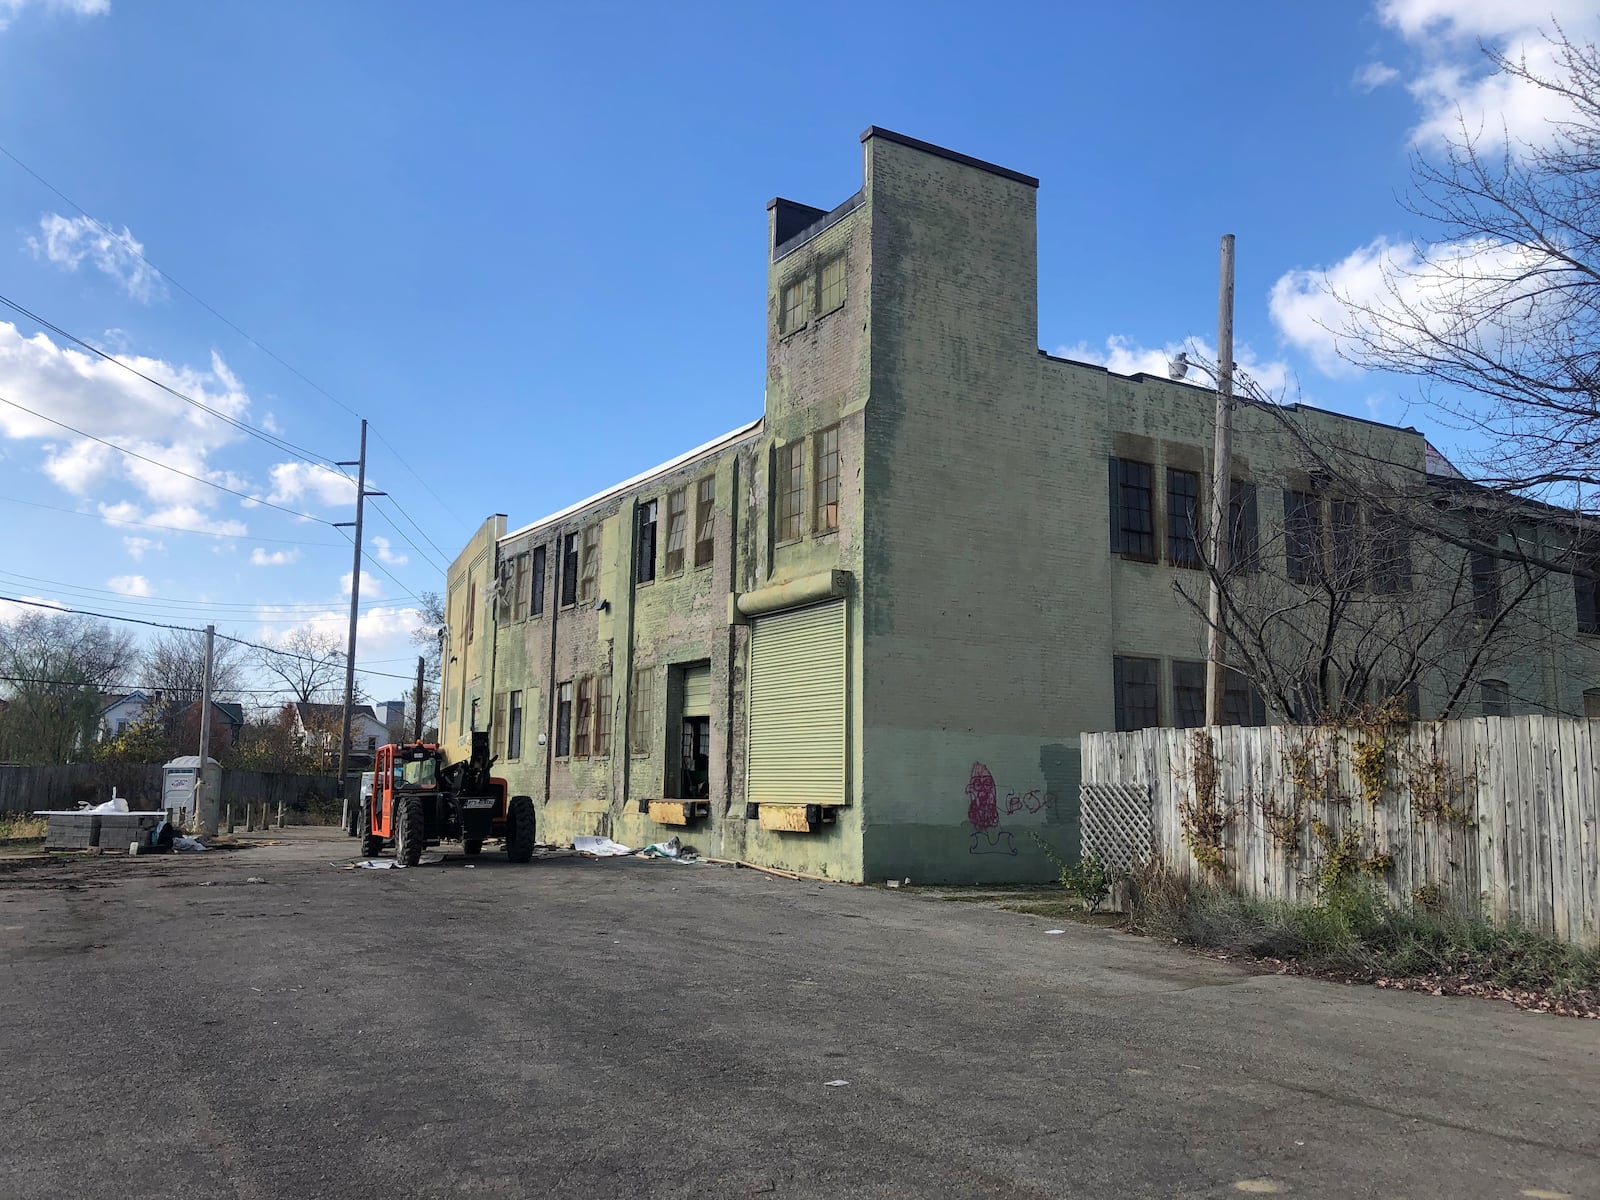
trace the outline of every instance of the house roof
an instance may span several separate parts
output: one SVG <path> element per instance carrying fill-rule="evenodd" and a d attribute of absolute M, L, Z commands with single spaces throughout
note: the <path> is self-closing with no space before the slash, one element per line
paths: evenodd
<path fill-rule="evenodd" d="M 303 722 L 310 720 L 324 720 L 334 716 L 342 719 L 343 705 L 338 703 L 296 702 L 293 706 Z M 371 705 L 361 704 L 351 706 L 352 717 L 363 715 L 376 721 L 377 717 Z"/>
<path fill-rule="evenodd" d="M 128 693 L 115 695 L 108 698 L 101 710 L 102 713 L 127 700 L 136 698 L 147 699 L 145 693 L 139 689 Z"/>

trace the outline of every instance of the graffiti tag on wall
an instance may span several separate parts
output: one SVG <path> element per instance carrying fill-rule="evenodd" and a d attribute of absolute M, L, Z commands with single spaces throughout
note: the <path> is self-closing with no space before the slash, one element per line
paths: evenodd
<path fill-rule="evenodd" d="M 982 762 L 973 762 L 965 790 L 968 798 L 967 822 L 971 827 L 970 854 L 997 854 L 1014 856 L 1019 853 L 1014 834 L 1001 826 L 1001 815 L 1036 815 L 1055 808 L 1055 795 L 1040 789 L 1023 791 L 1007 790 L 1002 797 L 990 769 Z"/>

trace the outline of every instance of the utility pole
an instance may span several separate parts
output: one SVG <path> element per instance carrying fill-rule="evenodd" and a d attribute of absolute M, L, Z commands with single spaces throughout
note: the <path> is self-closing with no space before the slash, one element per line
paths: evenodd
<path fill-rule="evenodd" d="M 336 783 L 337 796 L 342 802 L 345 798 L 345 787 L 351 731 L 360 580 L 362 563 L 362 545 L 365 498 L 387 493 L 366 490 L 365 481 L 367 433 L 367 420 L 361 419 L 360 456 L 355 462 L 339 462 L 338 466 L 356 466 L 358 470 L 353 544 L 354 548 L 347 647 L 347 658 L 341 735 Z M 352 523 L 335 523 L 342 528 Z"/>
<path fill-rule="evenodd" d="M 419 744 L 422 740 L 424 691 L 424 673 L 425 657 L 419 654 L 414 702 L 413 731 L 413 740 Z"/>
<path fill-rule="evenodd" d="M 213 797 L 205 790 L 204 783 L 208 773 L 211 726 L 213 660 L 214 646 L 214 625 L 208 624 L 205 629 L 199 743 L 199 765 L 196 776 L 195 794 L 196 821 L 203 833 L 214 836 L 218 829 L 219 797 Z"/>
<path fill-rule="evenodd" d="M 1206 701 L 1206 724 L 1221 725 L 1224 712 L 1227 649 L 1221 582 L 1228 569 L 1231 548 L 1230 505 L 1232 446 L 1233 327 L 1235 235 L 1226 233 L 1221 239 L 1218 327 L 1218 353 L 1213 482 L 1210 529 L 1210 564 L 1211 576 L 1207 610 L 1208 622 Z"/>

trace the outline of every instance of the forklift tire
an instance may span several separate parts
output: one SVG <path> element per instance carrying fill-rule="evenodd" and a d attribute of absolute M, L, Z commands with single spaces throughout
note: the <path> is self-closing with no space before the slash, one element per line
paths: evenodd
<path fill-rule="evenodd" d="M 419 864 L 425 839 L 424 816 L 421 797 L 413 795 L 396 798 L 394 818 L 395 830 L 395 857 L 397 864 L 406 867 L 414 867 Z"/>
<path fill-rule="evenodd" d="M 535 816 L 532 798 L 522 795 L 511 797 L 507 812 L 506 850 L 509 861 L 516 863 L 526 863 L 532 860 L 535 838 Z"/>
<path fill-rule="evenodd" d="M 371 815 L 369 805 L 362 804 L 358 821 L 358 834 L 361 839 L 360 849 L 362 857 L 369 859 L 376 858 L 381 852 L 384 839 L 373 834 L 371 830 Z"/>
<path fill-rule="evenodd" d="M 473 856 L 479 854 L 482 848 L 482 839 L 464 839 L 463 844 L 463 851 L 466 856 Z"/>
<path fill-rule="evenodd" d="M 355 837 L 359 835 L 359 807 L 347 798 L 344 803 L 343 829 L 347 836 Z"/>

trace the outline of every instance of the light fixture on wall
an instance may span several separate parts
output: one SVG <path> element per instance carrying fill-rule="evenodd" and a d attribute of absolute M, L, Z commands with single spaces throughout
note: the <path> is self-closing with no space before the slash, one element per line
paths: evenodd
<path fill-rule="evenodd" d="M 610 604 L 608 599 L 599 599 L 595 606 L 597 612 L 605 612 L 610 610 Z"/>

